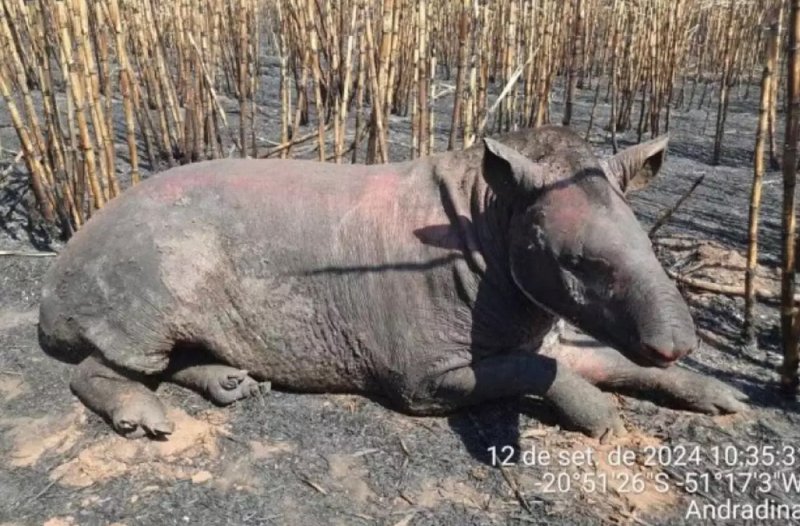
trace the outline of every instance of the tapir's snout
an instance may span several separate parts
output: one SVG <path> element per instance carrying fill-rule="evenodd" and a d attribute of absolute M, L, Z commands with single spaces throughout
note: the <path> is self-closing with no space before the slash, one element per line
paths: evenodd
<path fill-rule="evenodd" d="M 661 268 L 655 267 L 655 260 L 646 277 L 634 285 L 628 298 L 627 310 L 633 314 L 631 321 L 635 325 L 634 333 L 638 335 L 639 342 L 637 351 L 644 360 L 654 366 L 667 367 L 695 350 L 698 344 L 695 326 L 687 305 L 677 289 Z"/>
<path fill-rule="evenodd" d="M 669 326 L 657 333 L 645 335 L 642 341 L 643 350 L 646 357 L 650 358 L 657 366 L 668 366 L 694 351 L 698 345 L 695 327 L 687 308 L 684 304 L 683 310 L 687 311 L 676 319 L 670 320 Z"/>

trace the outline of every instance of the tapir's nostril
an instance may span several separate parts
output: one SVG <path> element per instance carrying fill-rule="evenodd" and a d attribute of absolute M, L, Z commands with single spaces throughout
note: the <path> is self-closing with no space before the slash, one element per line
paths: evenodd
<path fill-rule="evenodd" d="M 663 347 L 650 345 L 652 344 L 642 343 L 643 351 L 646 357 L 655 365 L 661 367 L 667 367 L 679 359 L 680 356 L 676 355 L 671 351 L 666 351 Z"/>
<path fill-rule="evenodd" d="M 665 367 L 670 365 L 693 351 L 697 345 L 697 341 L 695 336 L 676 331 L 674 333 L 660 335 L 646 339 L 642 342 L 644 354 L 658 366 Z"/>
<path fill-rule="evenodd" d="M 696 330 L 688 308 L 677 290 L 670 283 L 666 288 L 666 293 L 662 293 L 662 289 L 657 289 L 641 309 L 636 317 L 638 321 L 641 350 L 645 357 L 658 366 L 666 367 L 695 350 L 698 346 Z"/>

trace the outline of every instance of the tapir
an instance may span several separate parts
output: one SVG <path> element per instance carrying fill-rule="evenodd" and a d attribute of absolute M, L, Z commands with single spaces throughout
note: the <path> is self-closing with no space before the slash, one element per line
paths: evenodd
<path fill-rule="evenodd" d="M 671 364 L 699 346 L 689 307 L 658 261 L 624 195 L 653 179 L 665 161 L 666 137 L 633 146 L 607 159 L 598 159 L 587 143 L 566 128 L 547 126 L 485 139 L 472 147 L 396 164 L 338 165 L 299 160 L 227 159 L 176 167 L 132 187 L 95 214 L 68 242 L 44 278 L 38 336 L 46 353 L 77 365 L 70 383 L 73 394 L 126 437 L 164 437 L 175 429 L 154 389 L 160 381 L 170 381 L 195 390 L 222 406 L 260 392 L 262 383 L 293 391 L 365 393 L 409 414 L 437 414 L 496 399 L 535 394 L 552 404 L 563 426 L 596 436 L 625 432 L 608 390 L 630 391 L 705 413 L 736 412 L 745 408 L 743 393 L 720 381 Z M 593 338 L 566 338 L 559 330 L 562 319 Z"/>

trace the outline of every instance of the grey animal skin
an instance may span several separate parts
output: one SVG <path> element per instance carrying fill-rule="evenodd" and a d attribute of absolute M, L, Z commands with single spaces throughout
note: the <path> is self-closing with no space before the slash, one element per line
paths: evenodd
<path fill-rule="evenodd" d="M 601 388 L 666 398 L 685 408 L 711 413 L 742 411 L 744 395 L 722 382 L 670 365 L 699 345 L 687 305 L 656 259 L 650 243 L 624 198 L 626 191 L 646 185 L 663 163 L 667 139 L 661 138 L 628 149 L 605 161 L 598 160 L 584 141 L 565 128 L 547 127 L 504 135 L 461 152 L 450 152 L 404 163 L 372 166 L 327 164 L 292 160 L 218 160 L 177 167 L 132 188 L 100 210 L 69 242 L 46 276 L 40 311 L 40 342 L 48 354 L 79 364 L 70 385 L 74 393 L 123 435 L 159 437 L 174 430 L 152 388 L 164 379 L 199 391 L 221 405 L 259 393 L 261 381 L 302 392 L 358 392 L 376 395 L 410 414 L 437 414 L 491 399 L 529 394 L 542 396 L 556 407 L 565 426 L 596 436 L 624 432 L 614 404 Z M 581 335 L 557 334 L 560 317 L 604 344 Z"/>

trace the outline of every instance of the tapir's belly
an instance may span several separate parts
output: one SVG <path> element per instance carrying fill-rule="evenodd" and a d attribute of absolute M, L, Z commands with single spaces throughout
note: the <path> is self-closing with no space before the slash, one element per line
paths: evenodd
<path fill-rule="evenodd" d="M 248 370 L 257 377 L 268 379 L 278 386 L 301 391 L 367 391 L 374 375 L 372 357 L 384 351 L 378 348 L 371 328 L 355 320 L 340 316 L 326 292 L 314 294 L 313 281 L 297 277 L 273 276 L 245 277 L 230 289 L 238 288 L 241 292 L 234 300 L 228 298 L 210 307 L 201 324 L 193 327 L 202 337 L 216 357 L 236 367 Z"/>

